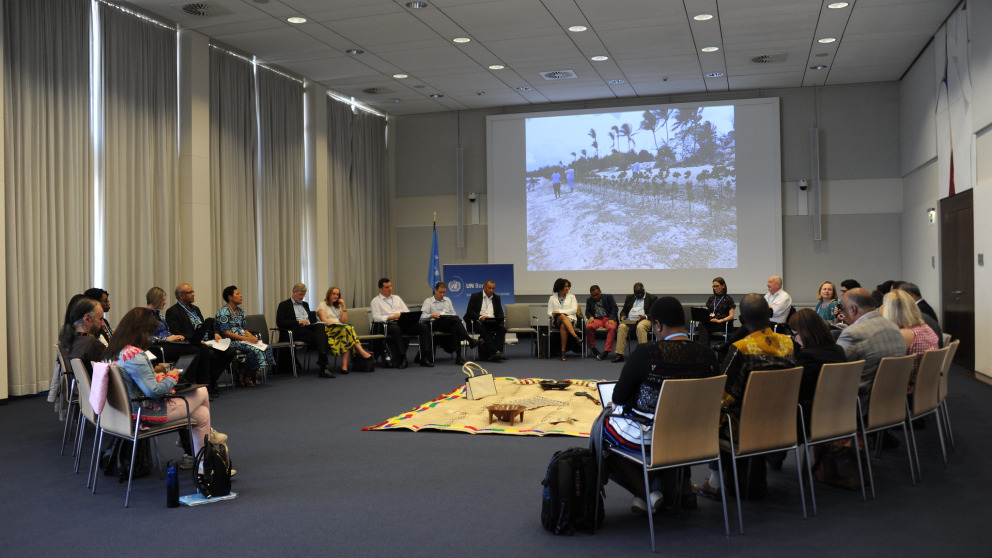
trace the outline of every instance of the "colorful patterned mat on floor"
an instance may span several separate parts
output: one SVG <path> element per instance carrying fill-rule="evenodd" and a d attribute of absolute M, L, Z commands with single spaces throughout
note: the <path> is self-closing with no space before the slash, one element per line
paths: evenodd
<path fill-rule="evenodd" d="M 408 429 L 415 432 L 424 429 L 456 431 L 474 434 L 500 434 L 542 436 L 547 435 L 563 435 L 581 437 L 588 437 L 591 426 L 603 408 L 587 397 L 579 395 L 581 391 L 598 399 L 596 382 L 584 380 L 569 380 L 573 383 L 564 390 L 551 389 L 545 390 L 538 384 L 542 379 L 502 377 L 496 377 L 497 395 L 478 400 L 467 400 L 464 385 L 451 392 L 376 425 L 362 428 L 368 430 Z M 490 424 L 488 406 L 497 404 L 521 404 L 527 408 L 522 420 L 515 420 L 513 425 L 496 419 Z"/>

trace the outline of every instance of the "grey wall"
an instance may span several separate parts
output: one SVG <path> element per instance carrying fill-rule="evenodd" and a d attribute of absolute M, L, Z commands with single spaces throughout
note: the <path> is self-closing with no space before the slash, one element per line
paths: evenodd
<path fill-rule="evenodd" d="M 816 287 L 824 280 L 838 282 L 851 276 L 872 285 L 887 279 L 901 277 L 901 215 L 903 211 L 899 148 L 899 86 L 895 83 L 779 90 L 723 95 L 692 96 L 691 100 L 720 100 L 730 98 L 777 97 L 781 99 L 784 261 L 786 286 L 799 304 L 813 304 Z M 394 268 L 389 272 L 398 284 L 397 293 L 417 301 L 400 286 L 409 283 L 419 289 L 425 287 L 432 211 L 438 210 L 439 242 L 442 263 L 486 263 L 487 246 L 485 196 L 480 196 L 481 218 L 478 225 L 466 227 L 465 248 L 456 248 L 454 238 L 458 203 L 463 205 L 465 223 L 469 223 L 469 203 L 455 199 L 455 147 L 464 148 L 465 192 L 486 192 L 486 115 L 529 110 L 521 107 L 502 110 L 428 114 L 395 118 L 390 148 L 395 155 L 392 171 L 394 231 Z M 813 242 L 812 219 L 797 207 L 796 181 L 811 177 L 810 128 L 820 128 L 821 170 L 823 180 L 824 240 Z M 690 101 L 682 96 L 612 102 L 613 106 Z M 606 106 L 603 102 L 536 106 L 532 110 L 591 108 Z M 764 284 L 732 286 L 732 292 L 764 291 Z"/>

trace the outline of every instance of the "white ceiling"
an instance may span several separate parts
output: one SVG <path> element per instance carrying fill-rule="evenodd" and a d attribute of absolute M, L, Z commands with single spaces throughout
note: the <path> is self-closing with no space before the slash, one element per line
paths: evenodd
<path fill-rule="evenodd" d="M 199 32 L 272 65 L 280 67 L 392 115 L 493 107 L 694 93 L 892 81 L 899 80 L 960 0 L 850 0 L 847 8 L 827 9 L 832 0 L 428 0 L 426 9 L 410 9 L 406 0 L 208 0 L 188 3 L 174 0 L 129 0 L 139 10 Z M 572 69 L 575 79 L 545 80 L 539 72 Z M 191 15 L 182 10 L 191 4 L 212 15 Z M 289 16 L 304 16 L 308 22 L 297 26 L 285 21 Z M 694 21 L 693 16 L 704 13 L 715 16 L 708 21 Z M 770 54 L 772 62 L 755 63 L 753 57 Z M 566 29 L 581 24 L 589 29 L 577 34 Z M 472 42 L 455 45 L 454 37 L 469 37 Z M 717 53 L 702 53 L 701 47 L 719 46 Z M 838 39 L 831 44 L 817 43 L 824 36 Z M 344 51 L 355 47 L 365 53 L 353 56 Z M 595 55 L 608 55 L 608 61 L 591 62 Z M 505 64 L 504 70 L 488 70 L 490 64 Z M 405 80 L 392 77 L 397 72 L 410 75 Z M 809 69 L 822 63 L 824 70 Z M 718 71 L 722 77 L 705 77 Z"/>

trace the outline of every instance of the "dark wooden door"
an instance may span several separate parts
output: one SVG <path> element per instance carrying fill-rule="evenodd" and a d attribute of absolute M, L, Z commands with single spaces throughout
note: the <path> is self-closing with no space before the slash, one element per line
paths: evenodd
<path fill-rule="evenodd" d="M 973 193 L 970 189 L 940 201 L 941 288 L 942 330 L 961 340 L 954 362 L 969 370 L 974 370 L 975 354 L 975 317 L 974 256 Z"/>

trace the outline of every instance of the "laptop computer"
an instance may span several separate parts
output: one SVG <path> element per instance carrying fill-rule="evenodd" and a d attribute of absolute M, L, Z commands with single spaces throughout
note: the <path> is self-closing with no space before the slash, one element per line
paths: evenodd
<path fill-rule="evenodd" d="M 188 388 L 196 381 L 191 372 L 191 367 L 194 361 L 197 357 L 199 353 L 192 353 L 179 356 L 173 368 L 179 371 L 178 381 L 175 387 L 176 391 Z"/>
<path fill-rule="evenodd" d="M 421 315 L 421 311 L 415 311 L 413 312 L 402 312 L 396 322 L 404 335 L 418 336 L 420 331 L 419 324 Z"/>
<path fill-rule="evenodd" d="M 602 381 L 597 383 L 597 388 L 601 405 L 605 408 L 612 403 L 612 395 L 617 383 L 616 381 Z"/>
<path fill-rule="evenodd" d="M 708 323 L 710 318 L 710 312 L 708 308 L 704 306 L 693 306 L 690 310 L 691 316 L 691 320 L 695 322 Z"/>

